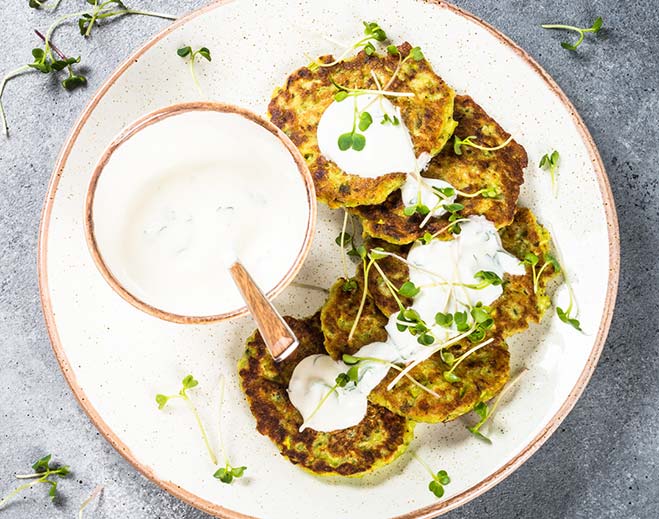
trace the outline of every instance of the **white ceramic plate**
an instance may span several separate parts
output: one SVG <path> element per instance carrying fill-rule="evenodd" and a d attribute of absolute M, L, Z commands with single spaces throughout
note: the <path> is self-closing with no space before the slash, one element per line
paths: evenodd
<path fill-rule="evenodd" d="M 246 0 L 214 4 L 177 22 L 126 61 L 96 95 L 75 126 L 55 169 L 42 220 L 39 265 L 42 302 L 55 353 L 78 400 L 102 433 L 137 468 L 168 491 L 210 513 L 226 517 L 360 517 L 430 517 L 466 502 L 507 476 L 545 441 L 576 402 L 597 362 L 611 318 L 618 279 L 618 238 L 615 211 L 602 162 L 580 118 L 553 81 L 522 51 L 483 22 L 447 4 L 384 0 L 284 1 Z M 131 307 L 106 284 L 89 255 L 83 232 L 83 202 L 92 169 L 105 148 L 125 125 L 158 107 L 197 98 L 187 68 L 175 51 L 184 44 L 210 47 L 215 59 L 198 67 L 201 84 L 211 99 L 237 104 L 264 114 L 272 89 L 308 60 L 304 56 L 338 50 L 309 28 L 316 28 L 339 40 L 349 41 L 359 34 L 362 20 L 377 20 L 394 41 L 420 45 L 438 73 L 460 93 L 468 93 L 524 145 L 531 159 L 519 203 L 530 206 L 559 242 L 581 308 L 580 318 L 586 334 L 579 334 L 553 316 L 510 341 L 513 371 L 525 365 L 530 370 L 503 404 L 488 432 L 495 442 L 490 446 L 476 440 L 464 429 L 473 416 L 444 425 L 418 425 L 413 447 L 437 469 L 446 469 L 453 479 L 442 502 L 427 491 L 428 475 L 408 454 L 376 474 L 360 480 L 318 479 L 289 464 L 254 428 L 254 421 L 239 389 L 235 366 L 253 326 L 249 318 L 207 326 L 178 325 L 158 320 Z M 217 432 L 218 381 L 223 374 L 228 379 L 223 426 L 231 459 L 248 467 L 247 478 L 226 486 L 211 477 L 214 470 L 186 408 L 176 405 L 158 412 L 153 397 L 158 392 L 174 392 L 185 374 L 192 372 L 201 383 L 192 393 L 213 439 Z M 329 287 L 340 273 L 339 251 L 334 242 L 340 226 L 341 214 L 321 207 L 315 244 L 297 281 Z M 276 301 L 283 312 L 304 317 L 316 311 L 325 296 L 320 292 L 289 287 Z M 553 199 L 547 173 L 536 169 L 540 156 L 553 148 L 560 150 L 559 198 Z M 564 305 L 567 295 L 563 287 L 555 297 Z"/>

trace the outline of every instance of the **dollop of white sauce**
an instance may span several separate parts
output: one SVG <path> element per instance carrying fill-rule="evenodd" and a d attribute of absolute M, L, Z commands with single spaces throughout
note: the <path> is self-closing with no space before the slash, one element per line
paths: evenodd
<path fill-rule="evenodd" d="M 440 341 L 456 335 L 456 330 L 448 330 L 435 325 L 434 317 L 437 312 L 450 313 L 466 310 L 477 302 L 488 305 L 502 295 L 502 287 L 493 285 L 480 289 L 465 287 L 464 284 L 479 284 L 474 275 L 480 271 L 492 271 L 502 278 L 505 274 L 524 275 L 525 269 L 519 260 L 504 250 L 495 226 L 483 216 L 472 216 L 462 226 L 462 232 L 450 241 L 433 240 L 427 244 L 417 244 L 412 247 L 407 258 L 410 265 L 410 280 L 421 289 L 410 308 L 415 309 Z M 342 388 L 337 388 L 316 412 L 317 406 L 334 385 L 337 375 L 347 372 L 350 366 L 340 361 L 335 361 L 326 355 L 313 355 L 300 362 L 294 371 L 288 389 L 289 397 L 304 419 L 302 428 L 309 427 L 319 431 L 331 431 L 354 426 L 364 418 L 367 408 L 367 397 L 386 375 L 390 368 L 386 363 L 373 361 L 359 362 L 359 373 L 357 385 L 351 382 Z M 386 327 L 388 338 L 386 342 L 374 342 L 363 347 L 352 356 L 376 358 L 393 363 L 406 363 L 429 354 L 431 348 L 418 343 L 417 338 L 406 331 L 400 332 L 396 327 L 397 313 L 392 314 Z"/>
<path fill-rule="evenodd" d="M 350 96 L 341 101 L 333 101 L 322 115 L 317 128 L 317 140 L 321 153 L 348 174 L 369 178 L 373 178 L 392 173 L 410 173 L 424 168 L 429 159 L 425 157 L 416 158 L 411 137 L 398 108 L 383 96 L 366 94 L 354 97 Z M 356 108 L 359 112 L 366 110 L 372 117 L 373 123 L 363 132 L 356 126 L 355 131 L 364 135 L 366 142 L 365 147 L 360 152 L 353 149 L 341 150 L 338 145 L 339 136 L 352 130 Z M 396 117 L 399 121 L 398 126 L 389 122 L 382 124 L 385 114 L 392 119 Z"/>
<path fill-rule="evenodd" d="M 433 188 L 454 188 L 451 184 L 442 180 L 422 177 L 412 175 L 408 175 L 406 181 L 401 188 L 402 199 L 405 206 L 414 206 L 422 204 L 426 206 L 431 210 L 430 215 L 436 217 L 443 215 L 447 212 L 443 207 L 444 204 L 450 204 L 454 202 L 456 198 L 455 191 L 452 196 L 444 198 L 437 193 Z"/>

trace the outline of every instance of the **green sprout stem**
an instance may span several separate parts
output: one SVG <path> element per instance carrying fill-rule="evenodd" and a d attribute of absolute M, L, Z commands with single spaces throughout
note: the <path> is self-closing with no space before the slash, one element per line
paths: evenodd
<path fill-rule="evenodd" d="M 430 475 L 433 479 L 435 476 L 435 474 L 432 469 L 415 451 L 411 450 L 411 454 L 415 460 L 421 464 L 422 466 Z"/>
<path fill-rule="evenodd" d="M 368 36 L 361 39 L 346 48 L 342 54 L 337 58 L 330 62 L 320 62 L 316 60 L 312 62 L 313 67 L 324 68 L 329 68 L 334 66 L 340 63 L 354 50 L 358 48 L 362 45 L 372 40 L 372 37 Z"/>
<path fill-rule="evenodd" d="M 183 398 L 193 414 L 202 436 L 205 445 L 209 455 L 213 464 L 217 464 L 217 459 L 215 453 L 212 448 L 207 434 L 202 422 L 198 411 L 196 407 L 192 401 L 191 401 L 187 396 Z"/>
<path fill-rule="evenodd" d="M 188 396 L 186 391 L 197 386 L 198 382 L 190 374 L 183 379 L 182 388 L 178 394 L 168 395 L 164 395 L 160 394 L 156 395 L 156 401 L 159 409 L 163 409 L 169 400 L 176 399 L 180 399 L 184 400 L 194 417 L 196 423 L 200 432 L 205 446 L 211 460 L 214 465 L 217 465 L 217 457 L 211 445 L 206 431 L 197 408 Z"/>
<path fill-rule="evenodd" d="M 534 265 L 533 270 L 533 290 L 536 295 L 539 289 L 539 283 L 542 275 L 546 268 L 552 264 L 548 261 L 547 260 L 537 272 Z"/>
<path fill-rule="evenodd" d="M 444 470 L 438 471 L 436 474 L 427 463 L 415 452 L 411 451 L 413 458 L 423 466 L 425 470 L 429 473 L 432 479 L 428 487 L 429 489 L 436 497 L 441 498 L 444 494 L 444 486 L 450 483 L 450 479 L 447 472 Z"/>
<path fill-rule="evenodd" d="M 0 510 L 8 502 L 20 493 L 30 488 L 40 484 L 46 484 L 50 485 L 49 493 L 51 500 L 55 499 L 57 490 L 57 482 L 49 478 L 54 475 L 62 478 L 66 477 L 70 472 L 69 466 L 55 466 L 50 463 L 51 456 L 49 455 L 40 459 L 32 466 L 35 471 L 35 474 L 20 475 L 16 475 L 16 479 L 34 479 L 32 481 L 22 484 L 0 499 Z"/>
<path fill-rule="evenodd" d="M 23 484 L 18 487 L 1 499 L 0 500 L 0 509 L 2 509 L 4 505 L 14 497 L 23 491 L 28 489 L 41 483 L 45 483 L 45 480 L 40 479 L 38 480 Z"/>
<path fill-rule="evenodd" d="M 378 261 L 374 261 L 374 266 L 382 278 L 390 293 L 396 302 L 400 311 L 404 310 L 404 306 L 398 296 L 398 290 L 393 284 L 377 262 Z"/>
<path fill-rule="evenodd" d="M 335 66 L 344 60 L 350 53 L 352 51 L 358 48 L 363 47 L 367 55 L 371 55 L 375 53 L 375 48 L 371 42 L 384 42 L 387 38 L 386 34 L 376 22 L 363 22 L 365 28 L 364 31 L 364 35 L 351 45 L 347 47 L 341 55 L 336 59 L 330 62 L 321 62 L 317 60 L 312 60 L 308 68 L 313 71 L 314 71 L 321 67 L 325 68 Z"/>
<path fill-rule="evenodd" d="M 0 117 L 2 121 L 3 133 L 6 137 L 8 134 L 8 125 L 5 112 L 4 107 L 2 103 L 2 97 L 7 83 L 12 79 L 26 72 L 31 71 L 31 69 L 28 65 L 24 65 L 10 72 L 5 75 L 0 83 Z"/>
<path fill-rule="evenodd" d="M 473 426 L 468 426 L 467 429 L 473 434 L 491 444 L 491 440 L 480 432 L 481 427 L 492 418 L 505 395 L 509 392 L 511 388 L 515 386 L 525 372 L 528 371 L 526 367 L 523 367 L 520 372 L 519 372 L 513 377 L 499 394 L 495 400 L 491 408 L 487 408 L 481 419 L 478 423 Z"/>
<path fill-rule="evenodd" d="M 195 86 L 200 95 L 203 96 L 204 94 L 200 84 L 196 75 L 195 66 L 195 61 L 196 55 L 197 54 L 193 53 L 190 58 L 189 61 L 189 68 L 192 79 Z"/>
<path fill-rule="evenodd" d="M 220 448 L 220 452 L 223 458 L 226 465 L 229 466 L 230 464 L 229 460 L 225 446 L 222 433 L 223 411 L 223 407 L 225 391 L 225 380 L 223 376 L 220 381 L 220 393 L 218 409 L 219 422 L 218 425 L 218 439 Z"/>
<path fill-rule="evenodd" d="M 452 374 L 459 364 L 463 362 L 467 358 L 474 353 L 480 349 L 490 344 L 494 341 L 494 338 L 491 338 L 471 348 L 466 352 L 459 357 L 452 365 L 448 373 Z"/>
<path fill-rule="evenodd" d="M 368 291 L 368 275 L 373 264 L 375 260 L 371 258 L 367 263 L 365 259 L 362 260 L 363 266 L 364 279 L 364 283 L 361 301 L 352 327 L 351 328 L 348 338 L 348 342 L 352 340 L 358 324 L 364 309 L 367 297 Z"/>
<path fill-rule="evenodd" d="M 476 136 L 469 136 L 463 140 L 456 135 L 454 142 L 454 151 L 457 156 L 462 154 L 461 146 L 467 146 L 472 147 L 481 151 L 485 151 L 489 152 L 493 151 L 497 151 L 503 148 L 509 144 L 512 140 L 512 134 L 502 143 L 496 146 L 492 147 L 488 147 L 484 146 L 474 143 L 472 139 L 476 139 Z"/>
<path fill-rule="evenodd" d="M 431 239 L 435 239 L 443 233 L 449 230 L 455 225 L 461 223 L 465 223 L 469 221 L 469 219 L 467 218 L 460 218 L 447 225 L 431 235 Z"/>
<path fill-rule="evenodd" d="M 581 28 L 569 25 L 561 24 L 544 24 L 540 26 L 545 29 L 574 31 L 579 34 L 578 40 L 573 44 L 566 42 L 561 43 L 562 47 L 568 50 L 576 51 L 584 40 L 586 33 L 596 33 L 601 30 L 603 22 L 601 17 L 598 17 L 590 28 Z"/>
<path fill-rule="evenodd" d="M 235 467 L 231 465 L 225 446 L 222 433 L 223 412 L 222 412 L 224 400 L 225 386 L 225 378 L 221 377 L 220 383 L 218 413 L 219 418 L 218 429 L 218 440 L 221 454 L 225 465 L 214 473 L 214 477 L 224 483 L 229 484 L 236 478 L 241 478 L 247 467 Z"/>
<path fill-rule="evenodd" d="M 580 322 L 578 319 L 579 310 L 576 298 L 568 273 L 564 267 L 565 263 L 564 263 L 560 247 L 555 237 L 557 235 L 552 231 L 552 235 L 554 235 L 554 246 L 557 258 L 555 268 L 562 273 L 565 284 L 568 290 L 569 300 L 568 307 L 564 310 L 560 307 L 556 306 L 556 312 L 561 321 L 573 327 L 578 331 L 583 332 Z"/>
<path fill-rule="evenodd" d="M 468 330 L 445 341 L 437 345 L 430 349 L 421 356 L 409 364 L 391 381 L 387 387 L 388 390 L 393 389 L 404 376 L 421 363 L 426 360 L 434 354 L 455 344 L 466 338 L 477 329 L 474 323 Z"/>

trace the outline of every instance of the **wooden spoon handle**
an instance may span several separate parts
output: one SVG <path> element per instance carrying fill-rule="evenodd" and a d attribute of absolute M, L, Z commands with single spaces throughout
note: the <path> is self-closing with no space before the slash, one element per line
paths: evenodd
<path fill-rule="evenodd" d="M 297 348 L 299 343 L 292 330 L 259 288 L 242 264 L 236 262 L 231 266 L 230 271 L 233 279 L 240 291 L 254 319 L 268 349 L 274 360 L 278 362 L 284 359 Z"/>

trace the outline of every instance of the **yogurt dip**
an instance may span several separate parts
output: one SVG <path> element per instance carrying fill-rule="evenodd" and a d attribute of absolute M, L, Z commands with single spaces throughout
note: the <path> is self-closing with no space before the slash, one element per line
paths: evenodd
<path fill-rule="evenodd" d="M 264 293 L 273 290 L 290 272 L 307 246 L 315 208 L 308 185 L 294 156 L 278 137 L 263 126 L 238 112 L 202 109 L 175 112 L 146 123 L 117 146 L 104 164 L 93 194 L 92 214 L 94 238 L 103 263 L 121 287 L 136 299 L 163 312 L 181 316 L 215 316 L 236 311 L 245 305 L 227 268 L 239 258 Z"/>

